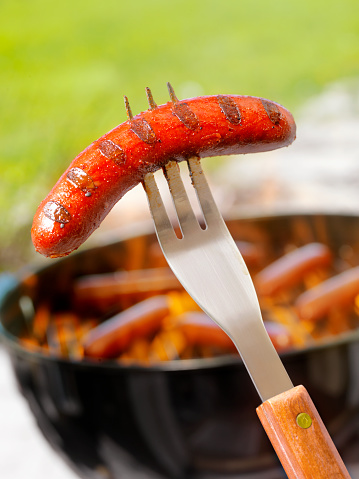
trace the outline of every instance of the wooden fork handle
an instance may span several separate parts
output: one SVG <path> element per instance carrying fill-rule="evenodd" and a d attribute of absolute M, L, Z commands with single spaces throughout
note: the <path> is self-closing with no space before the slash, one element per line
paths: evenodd
<path fill-rule="evenodd" d="M 257 408 L 257 414 L 287 474 L 289 479 L 331 479 L 350 478 L 349 474 L 306 389 L 302 386 L 298 386 L 266 401 Z"/>

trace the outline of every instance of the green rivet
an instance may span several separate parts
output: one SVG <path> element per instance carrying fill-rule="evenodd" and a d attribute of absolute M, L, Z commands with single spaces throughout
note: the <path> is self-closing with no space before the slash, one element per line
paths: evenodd
<path fill-rule="evenodd" d="M 298 426 L 304 429 L 306 429 L 310 427 L 312 423 L 312 420 L 310 416 L 306 413 L 299 413 L 296 419 Z"/>

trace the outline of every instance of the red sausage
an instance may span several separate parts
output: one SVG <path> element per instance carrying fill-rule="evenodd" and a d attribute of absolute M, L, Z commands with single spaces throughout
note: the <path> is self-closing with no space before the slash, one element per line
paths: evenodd
<path fill-rule="evenodd" d="M 321 267 L 326 267 L 330 265 L 332 261 L 332 254 L 330 250 L 326 245 L 319 243 L 311 243 L 294 250 L 278 259 L 269 265 L 256 275 L 255 284 L 258 295 L 269 296 L 275 294 L 281 290 L 294 286 L 302 281 L 304 276 L 309 272 Z"/>
<path fill-rule="evenodd" d="M 141 181 L 148 172 L 153 172 L 162 167 L 171 159 L 181 161 L 193 156 L 205 157 L 266 151 L 287 146 L 295 139 L 296 127 L 291 113 L 277 103 L 254 97 L 229 95 L 206 96 L 179 101 L 169 85 L 172 101 L 158 107 L 147 89 L 150 106 L 148 110 L 133 117 L 128 107 L 129 119 L 112 130 L 93 143 L 76 157 L 49 194 L 41 203 L 35 215 L 32 228 L 32 239 L 36 250 L 46 256 L 55 257 L 67 255 L 82 244 L 101 223 L 117 201 L 128 191 Z"/>
<path fill-rule="evenodd" d="M 233 352 L 237 352 L 235 345 L 227 334 L 213 321 L 204 313 L 198 312 L 192 312 L 190 313 L 185 313 L 178 323 L 177 327 L 184 335 L 188 344 L 192 346 L 200 345 L 205 346 L 216 346 Z M 277 351 L 282 352 L 289 349 L 293 346 L 293 339 L 289 331 L 284 325 L 270 321 L 265 321 L 264 324 L 268 334 L 273 344 Z"/>
<path fill-rule="evenodd" d="M 197 312 L 191 312 L 189 313 L 185 313 L 178 323 L 177 327 L 185 336 L 187 344 L 194 346 L 198 345 L 207 346 L 214 346 L 235 352 L 236 348 L 234 344 L 228 335 L 210 318 L 205 313 Z"/>
<path fill-rule="evenodd" d="M 85 356 L 99 358 L 112 358 L 118 356 L 131 342 L 135 338 L 139 336 L 146 336 L 152 334 L 160 328 L 163 318 L 170 313 L 167 296 L 155 296 L 138 303 L 133 306 L 102 323 L 88 333 L 83 342 L 84 352 Z"/>
<path fill-rule="evenodd" d="M 299 296 L 296 301 L 295 306 L 301 319 L 312 321 L 319 320 L 329 313 L 332 308 L 345 308 L 352 302 L 359 293 L 359 267 L 354 267 L 329 279 L 306 291 Z"/>
<path fill-rule="evenodd" d="M 107 311 L 112 308 L 123 304 L 123 300 L 128 304 L 132 304 L 155 294 L 159 295 L 164 294 L 171 290 L 176 290 L 183 289 L 181 284 L 168 266 L 163 268 L 144 269 L 125 271 L 118 271 L 111 273 L 88 275 L 80 277 L 73 282 L 73 300 L 75 307 L 81 310 L 99 313 Z"/>

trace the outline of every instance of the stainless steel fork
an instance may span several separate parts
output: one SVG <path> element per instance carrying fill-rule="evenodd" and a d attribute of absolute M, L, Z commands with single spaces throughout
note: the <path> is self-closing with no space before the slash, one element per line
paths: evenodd
<path fill-rule="evenodd" d="M 292 383 L 269 338 L 263 323 L 256 293 L 245 263 L 219 211 L 209 188 L 198 158 L 191 158 L 188 162 L 191 177 L 205 221 L 205 230 L 201 227 L 188 198 L 179 170 L 178 162 L 170 161 L 164 169 L 174 203 L 182 236 L 178 239 L 169 218 L 152 174 L 145 176 L 145 188 L 149 199 L 159 241 L 168 263 L 184 287 L 197 303 L 231 338 L 238 349 L 263 401 L 293 387 Z"/>
<path fill-rule="evenodd" d="M 196 191 L 206 226 L 201 226 L 193 210 L 181 177 L 177 161 L 171 161 L 163 168 L 173 200 L 182 236 L 177 236 L 167 213 L 153 174 L 146 174 L 143 184 L 147 195 L 159 242 L 169 265 L 184 287 L 205 313 L 217 323 L 233 340 L 263 402 L 257 409 L 258 415 L 289 478 L 333 478 L 350 477 L 304 386 L 294 387 L 265 329 L 254 285 L 243 259 L 216 205 L 201 167 L 199 158 L 194 157 L 187 160 L 192 183 Z"/>

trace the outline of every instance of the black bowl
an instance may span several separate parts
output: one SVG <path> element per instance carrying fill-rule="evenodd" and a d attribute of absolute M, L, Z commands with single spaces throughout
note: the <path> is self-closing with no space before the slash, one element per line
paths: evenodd
<path fill-rule="evenodd" d="M 19 386 L 37 420 L 39 427 L 50 443 L 83 478 L 103 479 L 136 478 L 216 479 L 223 478 L 277 478 L 286 477 L 254 411 L 261 402 L 239 357 L 234 356 L 166 362 L 152 367 L 121 365 L 113 361 L 77 361 L 51 357 L 22 348 L 16 338 L 27 328 L 26 299 L 30 296 L 35 307 L 42 298 L 47 297 L 55 309 L 69 302 L 69 289 L 74 278 L 86 274 L 114 271 L 129 266 L 134 243 L 142 242 L 142 250 L 146 251 L 157 240 L 153 232 L 76 253 L 36 270 L 37 283 L 33 285 L 31 272 L 18 280 L 11 279 L 0 303 L 0 331 L 3 342 L 10 356 Z M 294 385 L 302 384 L 307 388 L 347 466 L 359 466 L 359 330 L 325 344 L 300 351 L 291 351 L 281 356 Z M 278 217 L 233 220 L 226 222 L 235 238 L 266 242 L 272 251 L 279 251 L 287 243 L 325 240 L 337 254 L 350 250 L 352 261 L 359 265 L 359 237 L 358 218 L 350 215 L 294 215 Z M 147 266 L 145 256 L 141 261 L 142 268 Z"/>

